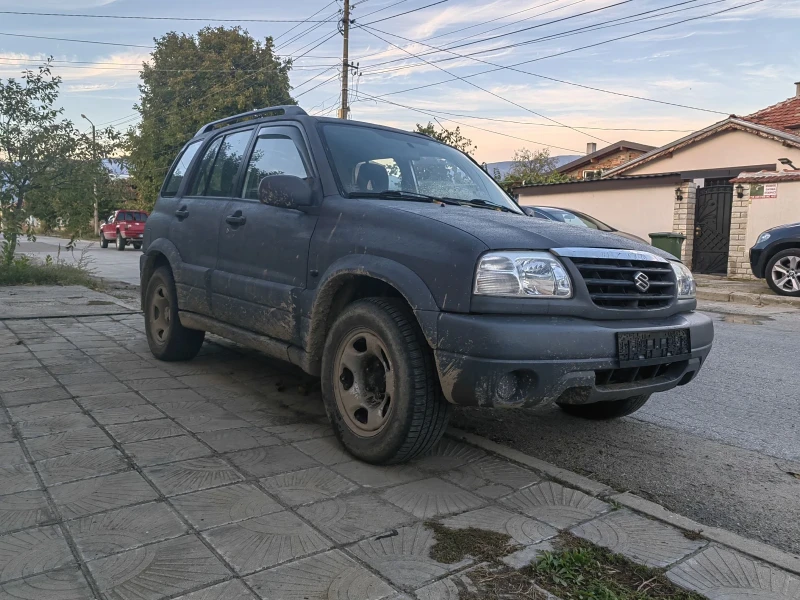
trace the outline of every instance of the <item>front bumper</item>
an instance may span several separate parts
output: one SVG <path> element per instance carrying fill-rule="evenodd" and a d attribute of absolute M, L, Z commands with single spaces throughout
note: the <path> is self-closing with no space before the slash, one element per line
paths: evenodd
<path fill-rule="evenodd" d="M 558 316 L 506 315 L 468 315 L 441 313 L 438 322 L 438 341 L 435 356 L 440 380 L 445 397 L 451 402 L 460 405 L 490 407 L 531 407 L 546 401 L 575 404 L 624 399 L 633 396 L 668 390 L 691 381 L 710 352 L 713 340 L 713 324 L 710 318 L 700 313 L 690 312 L 664 318 L 604 321 Z M 690 329 L 691 354 L 664 359 L 662 369 L 619 369 L 616 332 L 647 332 L 684 328 Z M 602 385 L 597 381 L 614 381 Z M 611 378 L 609 371 L 618 369 Z"/>
<path fill-rule="evenodd" d="M 765 256 L 763 248 L 752 247 L 749 252 L 749 259 L 752 271 L 755 277 L 760 278 L 764 278 L 765 263 L 764 258 Z"/>

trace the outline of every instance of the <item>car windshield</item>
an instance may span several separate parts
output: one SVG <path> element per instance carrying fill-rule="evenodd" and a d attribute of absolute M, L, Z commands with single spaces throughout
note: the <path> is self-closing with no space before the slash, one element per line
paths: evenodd
<path fill-rule="evenodd" d="M 606 224 L 583 213 L 545 207 L 539 208 L 556 220 L 562 222 L 573 225 L 609 232 L 615 230 Z"/>
<path fill-rule="evenodd" d="M 497 208 L 521 214 L 520 210 L 513 201 L 484 170 L 456 149 L 419 135 L 407 134 L 351 124 L 324 124 L 322 130 L 331 160 L 346 197 L 369 197 L 388 192 L 385 196 L 401 200 L 441 198 Z"/>

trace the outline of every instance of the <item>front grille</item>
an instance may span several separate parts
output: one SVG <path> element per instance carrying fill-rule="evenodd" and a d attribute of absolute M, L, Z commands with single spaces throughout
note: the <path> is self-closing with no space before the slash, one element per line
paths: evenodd
<path fill-rule="evenodd" d="M 683 372 L 688 364 L 688 361 L 681 361 L 674 363 L 670 363 L 640 367 L 635 367 L 599 370 L 595 370 L 595 384 L 599 387 L 608 386 L 619 384 L 642 382 L 648 382 L 666 375 Z"/>
<path fill-rule="evenodd" d="M 583 278 L 594 304 L 601 307 L 619 309 L 648 309 L 661 308 L 669 305 L 675 297 L 675 277 L 672 269 L 667 262 L 622 258 L 598 258 L 570 257 Z M 636 277 L 647 280 L 648 287 L 644 290 L 637 287 Z"/>

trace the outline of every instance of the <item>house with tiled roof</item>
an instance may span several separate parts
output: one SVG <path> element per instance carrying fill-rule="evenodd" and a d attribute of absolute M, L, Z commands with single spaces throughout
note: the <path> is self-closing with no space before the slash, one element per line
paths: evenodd
<path fill-rule="evenodd" d="M 622 140 L 598 150 L 593 142 L 587 143 L 587 150 L 586 154 L 557 168 L 558 172 L 573 179 L 584 180 L 600 179 L 605 172 L 618 167 L 654 149 L 654 147 L 630 141 Z"/>
<path fill-rule="evenodd" d="M 757 213 L 771 216 L 755 219 L 757 223 L 776 221 L 771 226 L 800 219 L 800 201 L 748 195 L 752 179 L 772 178 L 780 198 L 800 173 L 793 166 L 800 167 L 800 81 L 792 97 L 745 116 L 733 115 L 660 147 L 654 148 L 603 172 L 600 181 L 583 181 L 560 184 L 524 186 L 513 190 L 521 204 L 570 207 L 590 214 L 614 227 L 646 238 L 647 233 L 670 231 L 686 235 L 681 257 L 695 272 L 746 275 L 749 271 L 745 254 L 752 235 L 752 215 Z M 768 208 L 780 204 L 780 211 Z"/>

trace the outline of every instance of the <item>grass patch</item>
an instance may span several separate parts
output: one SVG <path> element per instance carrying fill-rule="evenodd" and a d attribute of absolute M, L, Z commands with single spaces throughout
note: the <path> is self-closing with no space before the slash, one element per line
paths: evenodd
<path fill-rule="evenodd" d="M 25 256 L 20 256 L 15 258 L 10 265 L 0 264 L 0 286 L 27 285 L 82 285 L 93 289 L 97 288 L 97 283 L 86 267 L 79 263 L 68 264 L 61 260 L 47 260 L 40 262 Z"/>
<path fill-rule="evenodd" d="M 430 557 L 439 562 L 447 564 L 451 564 L 459 562 L 468 556 L 480 561 L 497 561 L 515 548 L 509 544 L 511 539 L 509 535 L 475 528 L 455 529 L 449 528 L 437 522 L 429 521 L 424 525 L 433 531 L 436 542 L 430 552 Z"/>

